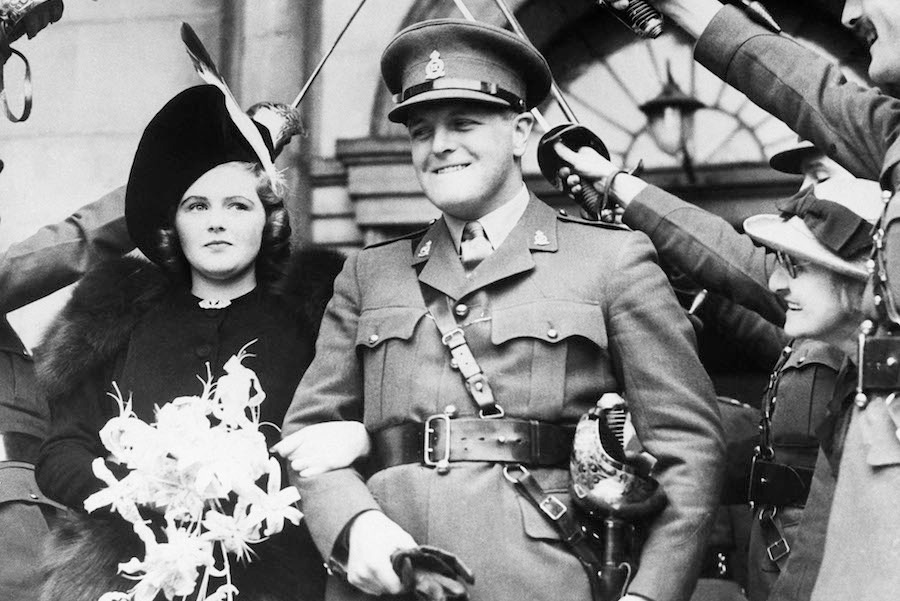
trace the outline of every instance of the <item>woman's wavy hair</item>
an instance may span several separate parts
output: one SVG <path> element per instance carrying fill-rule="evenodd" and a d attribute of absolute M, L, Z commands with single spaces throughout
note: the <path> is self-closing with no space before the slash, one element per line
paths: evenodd
<path fill-rule="evenodd" d="M 291 228 L 283 197 L 275 192 L 275 186 L 260 164 L 247 162 L 240 162 L 256 179 L 256 191 L 261 201 L 266 214 L 266 222 L 263 230 L 260 250 L 255 262 L 257 284 L 269 291 L 276 291 L 286 269 L 290 255 L 290 244 Z M 190 267 L 181 247 L 181 243 L 174 225 L 175 215 L 179 203 L 175 202 L 169 210 L 168 225 L 157 230 L 157 249 L 160 259 L 159 265 L 174 278 L 179 280 L 190 281 Z"/>

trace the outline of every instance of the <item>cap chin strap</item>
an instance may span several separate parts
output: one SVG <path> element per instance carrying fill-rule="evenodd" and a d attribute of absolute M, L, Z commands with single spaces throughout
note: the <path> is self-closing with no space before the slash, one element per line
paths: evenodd
<path fill-rule="evenodd" d="M 475 80 L 456 78 L 441 78 L 414 85 L 393 96 L 394 102 L 399 104 L 420 94 L 435 90 L 464 90 L 480 92 L 496 97 L 508 103 L 515 110 L 522 112 L 527 111 L 525 101 L 515 94 L 493 83 Z"/>

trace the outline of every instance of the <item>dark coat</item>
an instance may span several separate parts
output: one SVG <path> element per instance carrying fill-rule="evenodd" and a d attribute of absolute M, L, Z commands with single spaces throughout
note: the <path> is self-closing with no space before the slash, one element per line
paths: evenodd
<path fill-rule="evenodd" d="M 204 363 L 209 363 L 213 377 L 221 376 L 223 363 L 251 340 L 258 339 L 249 349 L 255 355 L 243 363 L 255 371 L 267 396 L 261 407 L 261 422 L 279 424 L 298 381 L 311 359 L 322 311 L 331 293 L 333 279 L 344 259 L 327 251 L 303 251 L 296 256 L 292 271 L 277 294 L 258 289 L 235 300 L 225 309 L 204 311 L 183 284 L 175 284 L 154 265 L 134 258 L 113 261 L 85 276 L 56 322 L 38 357 L 38 370 L 51 413 L 51 427 L 37 466 L 37 481 L 48 495 L 79 511 L 86 497 L 103 487 L 90 468 L 94 458 L 108 454 L 99 441 L 98 430 L 119 410 L 107 394 L 115 381 L 126 398 L 132 394 L 134 412 L 144 420 L 153 420 L 153 405 L 187 394 L 199 393 L 198 375 L 205 375 Z M 129 588 L 134 584 L 114 575 L 116 563 L 134 556 L 134 537 L 118 518 L 74 517 L 55 530 L 55 549 L 49 554 L 50 570 L 43 599 L 70 599 L 74 589 L 87 601 L 112 588 Z M 247 568 L 234 567 L 235 581 L 246 599 L 314 599 L 321 595 L 322 563 L 309 540 L 305 525 L 287 528 L 283 533 L 254 548 L 262 557 Z M 277 430 L 264 430 L 271 444 L 278 440 Z M 102 573 L 104 564 L 112 573 Z"/>
<path fill-rule="evenodd" d="M 564 217 L 533 197 L 523 215 L 504 242 L 467 278 L 443 219 L 416 237 L 366 248 L 348 262 L 335 284 L 335 295 L 327 310 L 315 360 L 301 383 L 285 422 L 285 436 L 310 423 L 338 419 L 362 419 L 372 432 L 402 421 L 420 422 L 454 404 L 465 417 L 477 413 L 430 317 L 420 285 L 431 287 L 469 308 L 455 314 L 506 416 L 573 425 L 605 392 L 622 392 L 630 406 L 641 442 L 659 461 L 659 479 L 671 503 L 653 523 L 631 590 L 658 601 L 687 600 L 696 579 L 721 480 L 723 444 L 716 403 L 709 380 L 697 360 L 693 332 L 643 234 Z M 502 463 L 459 462 L 445 476 L 418 464 L 397 465 L 377 473 L 366 483 L 350 468 L 299 481 L 310 528 L 323 554 L 330 554 L 340 533 L 361 510 L 380 508 L 422 544 L 436 545 L 459 555 L 477 574 L 471 600 L 559 599 L 589 600 L 588 580 L 577 559 L 564 547 L 556 530 L 504 479 Z M 535 470 L 544 488 L 557 493 L 567 490 L 568 469 Z M 328 598 L 357 599 L 366 596 L 332 578 Z"/>

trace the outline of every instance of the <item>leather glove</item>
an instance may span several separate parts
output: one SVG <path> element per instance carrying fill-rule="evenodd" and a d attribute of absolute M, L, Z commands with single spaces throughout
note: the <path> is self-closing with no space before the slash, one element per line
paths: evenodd
<path fill-rule="evenodd" d="M 417 601 L 464 601 L 469 599 L 465 583 L 474 584 L 474 575 L 461 561 L 458 557 L 451 553 L 432 546 L 423 545 L 421 546 L 396 551 L 391 557 L 392 566 L 400 578 L 405 590 L 411 591 Z"/>

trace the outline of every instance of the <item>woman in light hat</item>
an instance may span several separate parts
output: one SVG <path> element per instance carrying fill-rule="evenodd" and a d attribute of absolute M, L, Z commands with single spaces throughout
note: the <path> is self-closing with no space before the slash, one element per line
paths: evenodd
<path fill-rule="evenodd" d="M 214 86 L 198 86 L 179 93 L 160 110 L 145 130 L 133 162 L 126 193 L 126 220 L 132 240 L 152 262 L 131 258 L 114 261 L 86 275 L 44 342 L 38 368 L 51 411 L 51 428 L 37 464 L 37 480 L 47 495 L 81 513 L 87 497 L 104 487 L 91 468 L 95 458 L 108 456 L 98 432 L 120 410 L 109 395 L 115 383 L 139 418 L 152 423 L 157 407 L 181 396 L 198 394 L 207 365 L 216 380 L 225 373 L 224 363 L 252 341 L 244 366 L 254 370 L 266 396 L 260 407 L 260 428 L 270 447 L 278 441 L 278 430 L 297 384 L 312 357 L 319 321 L 343 258 L 330 252 L 306 250 L 290 258 L 288 218 L 272 164 L 274 143 L 267 131 L 241 113 L 238 120 L 229 113 L 224 94 Z M 58 530 L 43 599 L 93 600 L 108 591 L 132 589 L 134 582 L 116 574 L 118 564 L 144 553 L 126 521 L 97 513 L 67 522 Z M 252 547 L 254 562 L 232 564 L 233 581 L 243 599 L 258 601 L 316 600 L 323 595 L 324 569 L 303 522 Z M 342 430 L 331 429 L 323 438 L 324 450 L 307 441 L 311 457 L 291 456 L 295 468 L 321 470 L 351 463 L 364 451 L 368 440 L 361 425 L 348 422 Z"/>
<path fill-rule="evenodd" d="M 856 335 L 864 317 L 859 308 L 868 273 L 865 265 L 871 250 L 872 229 L 882 207 L 877 183 L 838 177 L 800 191 L 795 197 L 777 203 L 782 215 L 756 215 L 744 223 L 747 236 L 739 234 L 726 221 L 623 172 L 589 149 L 574 152 L 558 145 L 559 156 L 602 191 L 610 177 L 614 177 L 611 193 L 624 208 L 623 222 L 648 234 L 663 258 L 705 286 L 745 305 L 784 329 L 781 345 L 790 343 L 794 351 L 776 366 L 770 396 L 777 394 L 778 407 L 770 424 L 776 436 L 771 440 L 777 461 L 797 465 L 798 436 L 778 441 L 779 425 L 801 418 L 800 406 L 807 406 L 810 432 L 819 435 L 834 467 L 840 459 L 831 440 L 843 440 L 840 427 L 835 437 L 827 432 L 840 415 L 846 417 L 855 386 Z M 812 478 L 805 510 L 785 499 L 786 506 L 777 508 L 780 535 L 791 539 L 790 549 L 767 569 L 780 576 L 771 591 L 770 599 L 809 599 L 822 558 L 825 536 L 835 483 L 831 464 L 820 456 Z M 750 581 L 750 599 L 764 599 L 770 591 L 762 569 L 756 584 Z M 565 167 L 559 173 L 570 189 L 581 184 L 580 178 Z M 776 537 L 767 539 L 759 528 L 763 554 Z M 795 534 L 796 520 L 802 514 L 802 523 Z"/>

